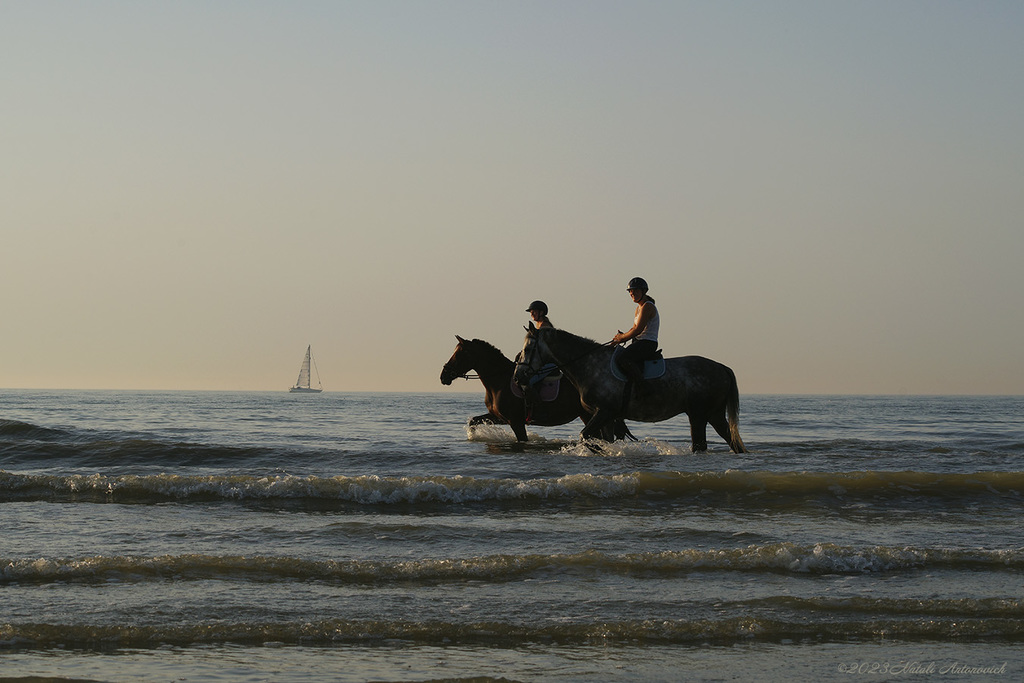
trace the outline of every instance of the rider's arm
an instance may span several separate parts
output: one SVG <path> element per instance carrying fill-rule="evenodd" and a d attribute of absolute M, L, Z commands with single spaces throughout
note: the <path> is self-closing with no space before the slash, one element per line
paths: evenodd
<path fill-rule="evenodd" d="M 620 331 L 613 337 L 612 342 L 617 343 L 621 343 L 634 338 L 641 334 L 647 326 L 649 322 L 654 316 L 656 312 L 655 306 L 650 302 L 646 302 L 641 306 L 639 318 L 632 328 L 624 333 Z"/>

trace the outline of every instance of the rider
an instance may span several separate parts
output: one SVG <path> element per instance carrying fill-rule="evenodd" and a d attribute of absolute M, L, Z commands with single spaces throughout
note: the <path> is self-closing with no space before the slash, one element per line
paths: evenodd
<path fill-rule="evenodd" d="M 540 374 L 532 381 L 526 396 L 528 410 L 538 395 L 544 400 L 553 400 L 553 398 L 543 398 L 547 396 L 557 396 L 558 388 L 561 378 L 561 373 L 550 369 L 545 373 Z M 546 303 L 540 300 L 535 300 L 530 303 L 526 311 L 530 313 L 535 329 L 551 328 L 555 327 L 547 316 L 548 310 Z M 521 355 L 521 351 L 515 360 L 519 362 Z"/>
<path fill-rule="evenodd" d="M 530 303 L 526 311 L 530 313 L 533 321 L 538 329 L 546 327 L 554 327 L 547 316 L 548 308 L 544 301 L 536 300 Z"/>
<path fill-rule="evenodd" d="M 626 333 L 619 330 L 610 342 L 617 344 L 632 340 L 630 344 L 617 356 L 616 360 L 619 368 L 629 380 L 638 381 L 643 379 L 642 365 L 644 361 L 656 358 L 658 349 L 658 335 L 660 324 L 660 317 L 653 298 L 647 295 L 649 288 L 647 283 L 643 278 L 635 277 L 628 282 L 627 290 L 633 300 L 637 305 L 634 324 Z"/>

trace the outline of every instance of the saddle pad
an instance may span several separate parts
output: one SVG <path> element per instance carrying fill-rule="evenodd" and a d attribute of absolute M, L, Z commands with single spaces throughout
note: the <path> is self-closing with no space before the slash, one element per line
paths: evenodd
<path fill-rule="evenodd" d="M 556 400 L 559 394 L 561 378 L 546 378 L 535 384 L 534 387 L 540 400 L 544 402 L 551 402 Z M 524 398 L 525 394 L 520 386 L 513 379 L 510 384 L 510 388 L 514 396 L 520 398 Z"/>
<path fill-rule="evenodd" d="M 657 358 L 659 359 L 645 361 L 643 365 L 643 377 L 645 380 L 658 378 L 664 375 L 666 371 L 666 363 L 664 358 Z M 616 379 L 623 381 L 627 380 L 617 365 L 616 359 L 622 348 L 617 346 L 611 358 L 610 367 L 611 372 Z"/>

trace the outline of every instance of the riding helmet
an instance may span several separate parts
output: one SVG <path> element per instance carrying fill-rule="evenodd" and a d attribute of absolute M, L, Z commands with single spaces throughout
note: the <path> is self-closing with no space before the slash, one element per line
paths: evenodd
<path fill-rule="evenodd" d="M 627 290 L 634 289 L 640 289 L 646 292 L 649 288 L 647 282 L 643 278 L 639 277 L 634 277 L 628 282 Z"/>
<path fill-rule="evenodd" d="M 528 312 L 535 310 L 537 310 L 543 315 L 547 315 L 548 311 L 548 307 L 544 302 L 539 300 L 535 300 L 529 304 L 529 307 L 525 310 Z"/>

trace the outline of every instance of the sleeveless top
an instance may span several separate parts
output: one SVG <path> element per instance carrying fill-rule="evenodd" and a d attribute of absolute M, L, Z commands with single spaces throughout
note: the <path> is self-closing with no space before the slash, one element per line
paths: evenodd
<path fill-rule="evenodd" d="M 657 343 L 660 324 L 660 313 L 655 306 L 655 314 L 648 322 L 646 328 L 634 339 L 639 340 L 648 340 Z M 639 320 L 642 306 L 638 306 L 635 317 L 634 324 L 636 324 Z"/>

